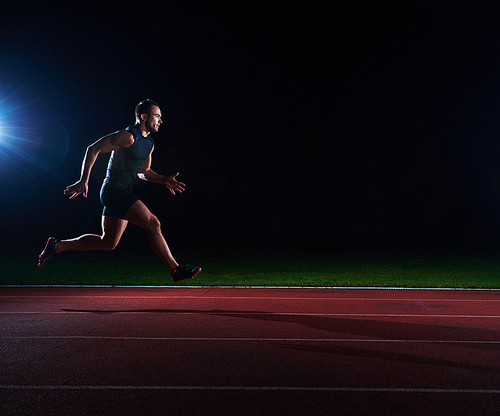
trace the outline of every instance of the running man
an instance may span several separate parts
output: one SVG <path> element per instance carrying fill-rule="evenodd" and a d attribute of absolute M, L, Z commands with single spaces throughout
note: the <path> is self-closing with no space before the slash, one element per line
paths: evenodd
<path fill-rule="evenodd" d="M 178 173 L 168 176 L 161 175 L 151 170 L 152 156 L 154 144 L 150 134 L 158 131 L 162 121 L 159 105 L 153 100 L 144 100 L 135 107 L 136 124 L 125 129 L 103 137 L 88 147 L 82 165 L 80 179 L 75 183 L 66 187 L 63 193 L 73 199 L 81 194 L 87 197 L 90 174 L 98 155 L 111 152 L 106 175 L 100 193 L 100 198 L 104 207 L 102 215 L 102 235 L 88 234 L 72 239 L 60 240 L 53 237 L 49 238 L 43 251 L 39 256 L 38 266 L 42 268 L 47 260 L 59 253 L 72 250 L 113 250 L 119 242 L 129 222 L 138 225 L 147 231 L 152 248 L 166 265 L 174 282 L 194 277 L 201 271 L 201 267 L 187 268 L 179 265 L 174 258 L 162 234 L 159 219 L 132 193 L 132 186 L 136 177 L 148 181 L 165 185 L 173 195 L 184 192 L 185 184 L 177 180 Z"/>

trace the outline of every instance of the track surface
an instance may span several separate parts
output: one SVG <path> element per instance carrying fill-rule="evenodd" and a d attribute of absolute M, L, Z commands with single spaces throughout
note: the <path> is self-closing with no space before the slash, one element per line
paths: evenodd
<path fill-rule="evenodd" d="M 476 291 L 354 290 L 225 288 L 0 288 L 0 414 L 7 415 L 287 415 L 499 415 L 500 409 L 500 292 Z"/>

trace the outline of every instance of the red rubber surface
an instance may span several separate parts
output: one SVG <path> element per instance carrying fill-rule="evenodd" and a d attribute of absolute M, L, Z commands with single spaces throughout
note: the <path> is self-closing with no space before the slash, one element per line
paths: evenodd
<path fill-rule="evenodd" d="M 243 415 L 275 414 L 280 415 L 498 415 L 500 407 L 500 291 L 444 291 L 198 288 L 0 288 L 0 414 L 5 415 Z"/>

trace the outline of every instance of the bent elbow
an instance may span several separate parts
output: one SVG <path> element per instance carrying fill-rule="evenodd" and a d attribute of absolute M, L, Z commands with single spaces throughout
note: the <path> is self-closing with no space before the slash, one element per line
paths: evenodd
<path fill-rule="evenodd" d="M 87 153 L 96 157 L 101 153 L 103 153 L 103 147 L 99 144 L 101 143 L 97 142 L 92 144 L 87 147 Z"/>
<path fill-rule="evenodd" d="M 87 146 L 86 152 L 89 154 L 94 154 L 99 152 L 96 151 L 97 149 L 96 143 L 90 144 L 92 145 Z"/>

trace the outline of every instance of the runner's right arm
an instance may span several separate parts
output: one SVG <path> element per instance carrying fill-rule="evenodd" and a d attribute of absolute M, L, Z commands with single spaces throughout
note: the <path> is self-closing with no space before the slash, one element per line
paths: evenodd
<path fill-rule="evenodd" d="M 73 184 L 66 187 L 64 191 L 64 195 L 70 195 L 70 199 L 74 199 L 81 193 L 86 199 L 88 191 L 88 182 L 92 168 L 99 154 L 108 153 L 119 148 L 126 148 L 130 146 L 134 143 L 134 139 L 131 133 L 122 130 L 108 135 L 101 138 L 94 143 L 87 147 L 85 155 L 82 163 L 81 176 L 79 180 Z"/>

